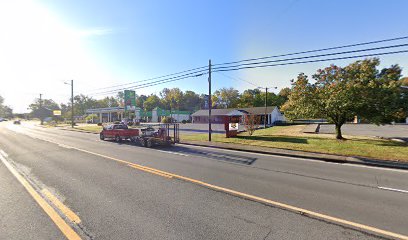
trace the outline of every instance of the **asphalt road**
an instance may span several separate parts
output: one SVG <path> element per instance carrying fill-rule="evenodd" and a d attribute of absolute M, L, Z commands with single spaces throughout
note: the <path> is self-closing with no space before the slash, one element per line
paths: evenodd
<path fill-rule="evenodd" d="M 408 235 L 408 191 L 408 171 L 394 170 L 283 157 L 192 147 L 181 145 L 169 148 L 148 149 L 125 143 L 120 144 L 113 142 L 99 140 L 97 135 L 37 127 L 24 122 L 21 126 L 0 123 L 0 148 L 6 155 L 5 159 L 40 192 L 46 188 L 82 220 L 77 225 L 61 214 L 74 230 L 84 239 L 308 239 L 374 239 L 380 237 L 369 232 L 346 224 L 339 225 L 329 221 L 318 219 L 227 193 L 197 184 L 131 166 L 129 162 L 172 173 L 216 186 L 233 190 L 346 220 L 399 234 Z M 0 239 L 63 239 L 61 232 L 9 171 L 0 162 L 0 228 Z"/>

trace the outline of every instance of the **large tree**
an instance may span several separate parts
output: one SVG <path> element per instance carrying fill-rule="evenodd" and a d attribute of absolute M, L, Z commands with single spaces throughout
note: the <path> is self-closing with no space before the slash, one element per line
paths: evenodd
<path fill-rule="evenodd" d="M 4 99 L 1 95 L 0 97 L 0 117 L 8 117 L 8 118 L 13 116 L 13 110 L 8 106 L 4 105 Z"/>
<path fill-rule="evenodd" d="M 362 117 L 374 123 L 379 124 L 388 123 L 392 121 L 398 111 L 405 108 L 401 103 L 405 101 L 401 91 L 399 80 L 400 79 L 401 69 L 396 65 L 377 71 L 380 61 L 376 58 L 355 62 L 343 68 L 333 65 L 324 69 L 320 69 L 312 76 L 316 83 L 310 83 L 307 76 L 303 73 L 299 75 L 291 90 L 288 101 L 284 106 L 285 115 L 290 119 L 303 118 L 324 118 L 335 124 L 336 139 L 343 139 L 341 131 L 342 125 L 356 116 Z"/>
<path fill-rule="evenodd" d="M 408 77 L 405 77 L 400 80 L 401 81 L 401 85 L 404 86 L 408 86 Z"/>
<path fill-rule="evenodd" d="M 162 105 L 167 109 L 178 109 L 182 106 L 183 98 L 183 92 L 178 88 L 171 88 L 173 89 L 164 88 L 160 93 Z"/>
<path fill-rule="evenodd" d="M 144 107 L 146 111 L 151 111 L 155 108 L 157 107 L 161 107 L 161 102 L 159 97 L 153 94 L 149 96 L 144 103 Z"/>
<path fill-rule="evenodd" d="M 222 88 L 220 89 L 215 91 L 213 95 L 212 96 L 212 103 L 214 107 L 221 108 L 233 108 L 238 106 L 240 96 L 239 91 L 233 88 Z"/>
<path fill-rule="evenodd" d="M 201 100 L 199 95 L 197 94 L 193 91 L 185 91 L 183 95 L 182 106 L 181 108 L 182 110 L 193 111 L 200 109 Z"/>

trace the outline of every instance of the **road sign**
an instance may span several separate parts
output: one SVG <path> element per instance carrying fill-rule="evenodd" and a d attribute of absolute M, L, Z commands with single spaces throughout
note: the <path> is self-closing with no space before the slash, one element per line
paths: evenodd
<path fill-rule="evenodd" d="M 136 104 L 136 96 L 135 91 L 131 90 L 125 90 L 124 93 L 124 103 L 125 111 L 135 110 Z"/>
<path fill-rule="evenodd" d="M 53 115 L 56 116 L 61 116 L 61 110 L 53 110 Z"/>
<path fill-rule="evenodd" d="M 229 123 L 229 131 L 238 131 L 239 125 L 238 123 Z"/>

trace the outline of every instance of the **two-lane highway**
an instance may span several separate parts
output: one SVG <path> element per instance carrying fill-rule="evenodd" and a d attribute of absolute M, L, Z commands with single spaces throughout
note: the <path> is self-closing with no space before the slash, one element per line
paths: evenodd
<path fill-rule="evenodd" d="M 329 163 L 316 161 L 179 145 L 171 148 L 147 149 L 130 144 L 100 141 L 97 135 L 37 127 L 24 122 L 22 126 L 0 123 L 0 148 L 8 157 L 2 156 L 31 183 L 51 205 L 56 207 L 43 193 L 48 191 L 80 219 L 80 223 L 73 222 L 57 207 L 58 211 L 82 238 L 109 239 L 319 239 L 359 239 L 375 238 L 369 228 L 385 231 L 377 234 L 388 237 L 408 235 L 408 192 L 408 176 L 407 171 Z M 287 210 L 286 205 L 331 217 L 334 221 L 306 216 Z M 332 224 L 336 220 L 351 221 L 351 224 Z M 271 204 L 261 204 L 263 200 L 270 200 Z M 277 208 L 277 204 L 287 204 Z M 49 239 L 56 239 L 51 234 Z"/>

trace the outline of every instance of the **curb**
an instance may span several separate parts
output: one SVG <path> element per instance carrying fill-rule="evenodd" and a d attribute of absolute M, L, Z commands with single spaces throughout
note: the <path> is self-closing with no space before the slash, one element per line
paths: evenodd
<path fill-rule="evenodd" d="M 98 133 L 89 131 L 76 129 L 75 130 L 71 129 L 61 128 L 59 129 L 62 130 L 76 132 L 88 133 L 93 134 L 100 134 Z"/>
<path fill-rule="evenodd" d="M 206 147 L 218 149 L 224 149 L 245 152 L 257 153 L 276 156 L 282 156 L 300 158 L 321 161 L 337 163 L 347 163 L 351 164 L 371 166 L 397 169 L 408 170 L 408 163 L 403 163 L 396 161 L 389 161 L 374 159 L 370 159 L 362 157 L 354 157 L 338 155 L 303 152 L 290 150 L 294 152 L 286 152 L 287 150 L 272 148 L 270 149 L 279 150 L 278 152 L 272 152 L 253 149 L 246 149 L 232 147 L 228 147 L 202 144 L 189 142 L 181 142 L 181 144 L 196 146 Z"/>

